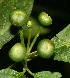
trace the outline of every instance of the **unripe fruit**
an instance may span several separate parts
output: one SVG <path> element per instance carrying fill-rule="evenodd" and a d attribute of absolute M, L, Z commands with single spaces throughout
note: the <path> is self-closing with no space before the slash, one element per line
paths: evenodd
<path fill-rule="evenodd" d="M 44 12 L 41 12 L 38 17 L 39 22 L 44 26 L 48 26 L 52 24 L 52 20 L 50 16 L 47 16 L 49 15 Z"/>
<path fill-rule="evenodd" d="M 11 49 L 9 52 L 9 55 L 10 59 L 16 62 L 22 61 L 25 57 L 26 53 L 26 47 L 24 46 L 20 43 L 16 43 Z"/>
<path fill-rule="evenodd" d="M 13 10 L 10 14 L 10 18 L 9 16 L 11 24 L 15 26 L 23 26 L 27 21 L 28 16 L 27 15 L 25 11 L 21 10 Z"/>
<path fill-rule="evenodd" d="M 49 58 L 53 55 L 55 47 L 52 41 L 48 39 L 44 39 L 42 40 L 38 43 L 37 50 L 39 56 L 43 58 Z"/>

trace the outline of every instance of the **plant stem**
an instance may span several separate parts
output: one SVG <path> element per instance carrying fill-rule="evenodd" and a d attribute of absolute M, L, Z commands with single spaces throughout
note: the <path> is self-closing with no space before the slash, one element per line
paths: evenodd
<path fill-rule="evenodd" d="M 27 64 L 29 58 L 30 60 L 30 56 L 32 57 L 34 57 L 38 56 L 37 53 L 37 51 L 30 53 L 31 50 L 37 39 L 40 33 L 41 29 L 41 26 L 38 32 L 34 38 L 30 46 L 31 33 L 32 29 L 33 28 L 29 28 L 29 33 L 27 46 L 27 53 L 26 54 L 27 56 L 24 61 L 25 61 L 23 71 L 24 74 L 27 70 L 28 72 L 29 73 L 33 76 L 35 77 L 34 73 L 33 73 L 28 69 Z M 20 39 L 21 37 L 21 43 L 23 38 L 22 35 L 22 34 L 21 32 Z M 28 55 L 29 53 L 31 55 L 29 56 Z M 27 59 L 27 57 L 28 57 L 28 58 Z"/>
<path fill-rule="evenodd" d="M 28 66 L 26 69 L 30 75 L 31 74 L 33 77 L 34 75 L 28 68 Z"/>
<path fill-rule="evenodd" d="M 11 67 L 16 66 L 14 65 L 17 63 L 13 64 L 6 68 L 13 68 Z"/>
<path fill-rule="evenodd" d="M 19 30 L 21 42 L 24 46 L 25 45 L 24 42 L 23 31 L 24 30 Z"/>
<path fill-rule="evenodd" d="M 28 52 L 30 44 L 31 36 L 31 34 L 32 28 L 27 29 L 29 30 L 28 40 L 27 47 L 27 52 Z"/>
<path fill-rule="evenodd" d="M 27 71 L 25 70 L 27 69 L 23 68 L 23 74 Z"/>
<path fill-rule="evenodd" d="M 34 38 L 32 42 L 28 51 L 30 53 L 31 50 L 37 39 L 40 33 L 40 31 L 39 31 Z"/>

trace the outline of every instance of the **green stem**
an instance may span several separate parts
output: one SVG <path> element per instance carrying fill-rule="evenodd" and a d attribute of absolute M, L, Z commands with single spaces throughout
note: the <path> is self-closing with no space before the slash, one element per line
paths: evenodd
<path fill-rule="evenodd" d="M 14 64 L 13 64 L 6 68 L 10 68 L 9 69 L 13 67 L 13 65 L 14 67 L 16 63 Z"/>
<path fill-rule="evenodd" d="M 28 52 L 30 44 L 31 36 L 31 34 L 32 28 L 27 29 L 29 30 L 28 40 L 27 47 L 27 52 Z"/>
<path fill-rule="evenodd" d="M 31 74 L 33 77 L 34 75 L 28 68 L 28 66 L 26 69 L 30 75 Z"/>
<path fill-rule="evenodd" d="M 21 42 L 24 46 L 25 45 L 24 42 L 23 31 L 24 30 L 19 30 Z"/>
<path fill-rule="evenodd" d="M 23 74 L 27 71 L 25 70 L 27 69 L 23 68 Z"/>
<path fill-rule="evenodd" d="M 32 58 L 32 54 L 35 58 L 35 55 L 38 56 L 37 53 L 37 51 L 30 53 L 31 50 L 37 39 L 40 33 L 41 29 L 41 27 L 38 32 L 34 38 L 30 46 L 31 33 L 31 31 L 33 30 L 29 29 L 29 33 L 27 46 L 27 55 L 26 53 L 27 57 L 29 53 L 30 54 Z M 29 70 L 27 66 L 28 58 L 26 57 L 24 61 L 25 61 L 23 71 L 24 74 L 27 70 L 29 74 L 30 73 L 33 77 L 34 75 L 34 78 L 36 78 L 34 74 L 35 73 L 33 73 Z M 21 40 L 22 42 L 22 35 L 20 35 Z"/>
<path fill-rule="evenodd" d="M 32 42 L 28 51 L 30 53 L 31 50 L 37 39 L 40 33 L 40 31 L 39 31 L 34 38 Z"/>

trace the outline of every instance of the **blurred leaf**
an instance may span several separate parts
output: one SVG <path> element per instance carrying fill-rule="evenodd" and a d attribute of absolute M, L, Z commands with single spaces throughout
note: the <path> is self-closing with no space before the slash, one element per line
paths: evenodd
<path fill-rule="evenodd" d="M 38 32 L 40 27 L 42 27 L 42 30 L 41 30 L 40 34 L 42 35 L 50 32 L 50 29 L 46 28 L 43 27 L 39 24 L 38 20 L 33 17 L 31 17 L 30 16 L 29 21 L 32 21 L 33 25 L 32 27 L 32 31 L 31 35 L 33 36 L 30 37 L 34 37 L 37 33 Z M 26 37 L 27 39 L 28 35 L 28 27 L 27 26 L 23 26 L 24 37 Z"/>
<path fill-rule="evenodd" d="M 10 35 L 12 34 L 8 32 L 11 32 L 9 30 L 5 32 L 0 38 L 0 50 L 4 44 L 11 40 L 14 36 L 15 35 Z"/>
<path fill-rule="evenodd" d="M 49 71 L 41 71 L 43 72 L 38 72 L 34 75 L 36 75 L 35 78 L 61 78 L 63 76 L 58 72 L 53 72 L 53 73 Z"/>
<path fill-rule="evenodd" d="M 20 9 L 26 11 L 26 12 L 28 15 L 29 17 L 32 10 L 34 0 L 1 0 L 0 3 L 0 47 L 1 49 L 3 45 L 11 40 L 14 36 L 13 34 L 12 36 L 12 33 L 10 31 L 11 24 L 9 20 L 9 15 L 12 10 L 16 9 Z M 8 35 L 9 33 L 9 37 Z M 5 36 L 4 37 L 4 35 L 5 35 Z M 6 36 L 7 36 L 7 37 L 6 38 Z"/>
<path fill-rule="evenodd" d="M 0 70 L 0 78 L 28 78 L 26 77 L 25 76 L 25 74 L 24 76 L 22 72 L 18 72 L 14 70 L 10 69 L 4 69 Z"/>
<path fill-rule="evenodd" d="M 58 36 L 51 39 L 54 43 L 55 45 L 54 57 L 54 61 L 55 60 L 61 61 L 68 62 L 70 63 L 70 23 L 69 25 L 55 36 Z"/>

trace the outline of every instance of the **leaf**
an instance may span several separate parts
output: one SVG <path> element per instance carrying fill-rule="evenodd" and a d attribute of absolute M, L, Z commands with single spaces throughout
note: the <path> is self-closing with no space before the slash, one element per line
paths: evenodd
<path fill-rule="evenodd" d="M 38 72 L 35 74 L 35 78 L 61 78 L 63 76 L 58 72 L 53 72 L 53 73 L 49 71 L 41 71 L 43 72 Z"/>
<path fill-rule="evenodd" d="M 18 72 L 14 70 L 10 69 L 4 69 L 0 70 L 0 78 L 28 78 L 26 77 L 25 76 L 25 74 L 24 76 L 22 72 Z"/>
<path fill-rule="evenodd" d="M 58 38 L 64 41 L 65 41 L 65 42 L 70 44 L 70 24 L 55 36 L 59 37 Z"/>
<path fill-rule="evenodd" d="M 4 0 L 0 0 L 0 10 L 2 6 Z"/>
<path fill-rule="evenodd" d="M 2 42 L 0 41 L 1 45 L 0 43 L 0 47 L 1 49 L 3 45 L 11 40 L 14 36 L 13 34 L 12 36 L 12 33 L 10 31 L 11 24 L 9 20 L 9 15 L 12 10 L 16 9 L 20 9 L 26 11 L 26 12 L 28 15 L 29 17 L 33 6 L 33 1 L 35 0 L 1 0 L 0 3 L 0 39 L 1 41 L 1 37 L 3 39 Z M 6 36 L 8 32 L 9 36 L 8 40 L 6 37 L 5 39 L 4 34 L 6 34 Z M 10 38 L 11 36 L 11 39 L 9 39 Z"/>
<path fill-rule="evenodd" d="M 68 62 L 70 63 L 70 23 L 69 25 L 56 35 L 57 36 L 51 39 L 54 43 L 55 45 L 54 57 L 54 61 L 55 60 L 61 61 Z"/>
<path fill-rule="evenodd" d="M 9 34 L 10 31 L 9 30 L 5 32 L 0 38 L 0 50 L 4 44 L 11 40 L 14 36 L 14 34 L 13 36 L 10 32 Z"/>

